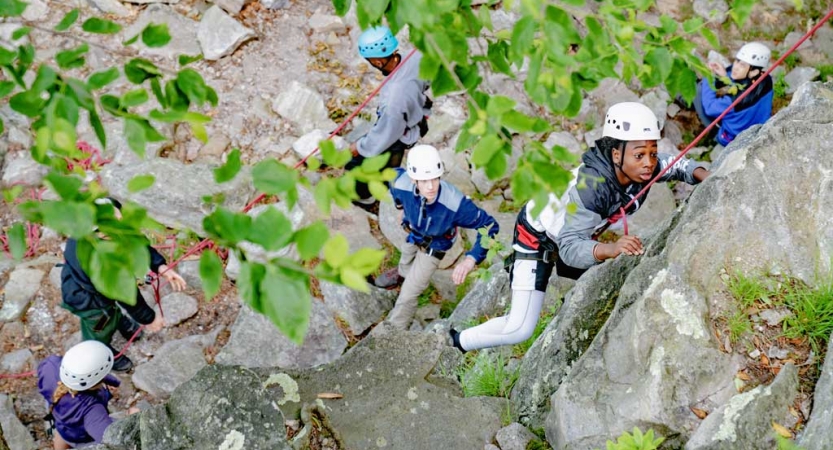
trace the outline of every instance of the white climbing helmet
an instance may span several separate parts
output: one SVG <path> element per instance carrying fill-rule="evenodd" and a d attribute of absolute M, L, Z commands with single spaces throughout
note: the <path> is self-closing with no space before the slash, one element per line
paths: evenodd
<path fill-rule="evenodd" d="M 737 60 L 745 62 L 752 66 L 764 68 L 769 67 L 771 54 L 771 50 L 764 44 L 757 42 L 750 42 L 741 47 L 736 56 Z"/>
<path fill-rule="evenodd" d="M 414 180 L 429 180 L 438 178 L 444 174 L 444 167 L 438 151 L 435 147 L 428 145 L 417 145 L 410 150 L 407 159 L 407 171 L 410 177 Z"/>
<path fill-rule="evenodd" d="M 114 360 L 112 352 L 109 347 L 99 341 L 89 340 L 80 343 L 69 349 L 62 359 L 60 369 L 60 379 L 63 384 L 75 391 L 82 391 L 90 389 L 99 383 L 112 369 Z"/>
<path fill-rule="evenodd" d="M 633 102 L 624 102 L 613 105 L 609 108 L 605 117 L 603 132 L 603 137 L 610 137 L 624 141 L 651 140 L 658 140 L 661 138 L 660 133 L 660 125 L 655 115 L 651 109 L 641 103 Z"/>

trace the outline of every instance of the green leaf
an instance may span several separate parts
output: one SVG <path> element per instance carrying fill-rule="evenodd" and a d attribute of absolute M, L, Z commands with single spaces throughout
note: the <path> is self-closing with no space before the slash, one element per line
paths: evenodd
<path fill-rule="evenodd" d="M 107 148 L 106 133 L 103 124 L 97 112 L 94 110 L 89 112 L 89 119 L 90 125 L 94 130 L 101 146 L 101 148 Z"/>
<path fill-rule="evenodd" d="M 489 98 L 486 110 L 486 113 L 490 116 L 498 116 L 513 109 L 516 104 L 516 101 L 508 97 L 503 96 L 499 95 L 496 95 Z"/>
<path fill-rule="evenodd" d="M 228 154 L 226 164 L 213 170 L 215 182 L 219 184 L 232 180 L 240 170 L 242 166 L 240 156 L 240 150 L 235 148 Z"/>
<path fill-rule="evenodd" d="M 357 2 L 357 7 L 365 12 L 367 19 L 371 22 L 377 22 L 382 16 L 387 8 L 389 3 L 392 0 L 362 0 L 361 2 Z"/>
<path fill-rule="evenodd" d="M 168 107 L 167 99 L 164 94 L 159 79 L 155 77 L 150 80 L 151 88 L 153 93 L 160 105 L 164 108 Z"/>
<path fill-rule="evenodd" d="M 345 267 L 340 270 L 340 281 L 346 286 L 360 292 L 369 293 L 369 289 L 366 278 L 355 269 L 349 267 Z"/>
<path fill-rule="evenodd" d="M 29 27 L 24 26 L 15 30 L 12 34 L 11 39 L 12 41 L 16 41 L 27 35 L 31 32 L 31 28 Z"/>
<path fill-rule="evenodd" d="M 235 245 L 244 240 L 251 234 L 252 218 L 246 214 L 240 213 L 233 213 L 223 208 L 219 208 L 203 219 L 203 225 L 206 231 L 211 237 L 220 239 L 225 243 Z"/>
<path fill-rule="evenodd" d="M 79 9 L 76 8 L 71 11 L 65 15 L 59 23 L 54 29 L 56 31 L 63 31 L 67 30 L 70 26 L 76 22 L 80 14 Z"/>
<path fill-rule="evenodd" d="M 93 17 L 86 20 L 82 25 L 83 30 L 90 33 L 101 34 L 114 34 L 119 32 L 122 28 L 120 25 L 112 21 L 95 17 Z"/>
<path fill-rule="evenodd" d="M 207 250 L 202 253 L 200 260 L 199 271 L 206 300 L 212 299 L 218 293 L 221 286 L 223 274 L 223 266 L 221 260 L 213 251 Z"/>
<path fill-rule="evenodd" d="M 141 35 L 143 43 L 147 46 L 153 48 L 163 47 L 169 43 L 171 39 L 171 35 L 169 34 L 168 25 L 164 23 L 159 24 L 149 23 L 142 32 Z"/>
<path fill-rule="evenodd" d="M 0 65 L 11 65 L 17 57 L 19 53 L 0 47 Z"/>
<path fill-rule="evenodd" d="M 646 79 L 642 79 L 646 87 L 653 87 L 665 81 L 671 73 L 674 60 L 669 51 L 663 47 L 654 47 L 645 54 L 644 61 L 651 69 L 651 75 Z"/>
<path fill-rule="evenodd" d="M 240 297 L 257 312 L 262 311 L 260 283 L 263 278 L 266 270 L 262 264 L 252 263 L 245 261 L 241 261 L 240 273 L 236 281 Z"/>
<path fill-rule="evenodd" d="M 82 186 L 83 182 L 78 176 L 72 175 L 62 175 L 56 172 L 50 172 L 44 179 L 47 184 L 59 195 L 61 199 L 69 201 L 73 200 L 77 197 L 79 190 Z"/>
<path fill-rule="evenodd" d="M 660 18 L 661 28 L 659 29 L 662 35 L 670 35 L 676 32 L 678 27 L 677 21 L 673 18 L 663 14 Z"/>
<path fill-rule="evenodd" d="M 700 30 L 700 34 L 708 41 L 709 45 L 715 48 L 720 48 L 719 40 L 716 34 L 710 29 L 705 27 Z"/>
<path fill-rule="evenodd" d="M 482 167 L 487 165 L 502 148 L 504 144 L 498 135 L 494 134 L 490 134 L 481 139 L 475 147 L 472 154 L 472 163 L 477 167 Z"/>
<path fill-rule="evenodd" d="M 51 144 L 50 148 L 61 154 L 68 156 L 72 155 L 76 150 L 77 134 L 75 126 L 65 119 L 61 118 L 56 118 L 52 126 Z"/>
<path fill-rule="evenodd" d="M 185 66 L 193 62 L 199 61 L 203 59 L 203 54 L 191 56 L 187 55 L 179 55 L 178 60 L 179 65 L 181 66 Z"/>
<path fill-rule="evenodd" d="M 513 75 L 511 69 L 508 59 L 508 52 L 509 48 L 507 44 L 501 41 L 496 43 L 490 42 L 488 46 L 487 56 L 492 68 L 496 71 L 509 75 Z M 481 10 L 488 10 L 488 8 L 481 8 Z"/>
<path fill-rule="evenodd" d="M 137 42 L 141 35 L 141 33 L 135 35 L 129 39 L 123 42 L 123 46 L 128 46 L 133 44 Z"/>
<path fill-rule="evenodd" d="M 731 4 L 730 14 L 734 22 L 740 27 L 744 25 L 750 15 L 757 0 L 733 0 Z"/>
<path fill-rule="evenodd" d="M 80 80 L 74 78 L 70 78 L 65 81 L 70 88 L 70 92 L 77 102 L 79 106 L 89 111 L 93 111 L 96 109 L 93 97 L 86 83 Z"/>
<path fill-rule="evenodd" d="M 24 227 L 21 223 L 16 223 L 9 229 L 7 234 L 9 250 L 15 260 L 20 261 L 26 253 L 27 246 Z"/>
<path fill-rule="evenodd" d="M 101 241 L 97 242 L 95 250 L 89 249 L 89 244 L 84 242 L 88 247 L 87 253 L 89 262 L 84 267 L 84 260 L 80 257 L 82 253 L 82 242 L 79 241 L 78 253 L 86 272 L 90 275 L 93 284 L 99 292 L 108 298 L 118 300 L 131 305 L 135 304 L 137 288 L 135 281 L 135 276 L 128 252 L 120 249 L 115 242 Z"/>
<path fill-rule="evenodd" d="M 297 231 L 293 237 L 293 241 L 295 242 L 300 255 L 303 260 L 309 260 L 317 257 L 329 235 L 327 228 L 321 220 L 316 222 Z"/>
<path fill-rule="evenodd" d="M 298 178 L 298 172 L 278 161 L 274 159 L 267 159 L 255 165 L 252 172 L 253 181 L 255 188 L 264 193 L 272 195 L 283 193 L 295 188 Z"/>
<path fill-rule="evenodd" d="M 277 207 L 268 207 L 265 211 L 258 215 L 254 220 L 251 228 L 251 232 L 247 240 L 260 245 L 267 251 L 277 251 L 289 244 L 293 236 L 292 223 Z"/>
<path fill-rule="evenodd" d="M 266 267 L 266 272 L 260 282 L 260 291 L 263 297 L 259 311 L 267 317 L 292 341 L 298 345 L 302 344 L 309 325 L 310 314 L 312 309 L 308 277 L 303 273 L 291 271 L 271 265 Z"/>
<path fill-rule="evenodd" d="M 55 58 L 60 68 L 65 70 L 84 66 L 85 62 L 84 54 L 88 53 L 89 47 L 87 43 L 84 43 L 74 49 L 62 51 L 56 54 Z"/>
<path fill-rule="evenodd" d="M 47 118 L 48 123 L 56 117 L 60 117 L 70 122 L 73 126 L 77 126 L 79 115 L 79 108 L 77 102 L 69 97 L 58 93 L 54 93 L 52 98 L 48 107 L 47 110 L 52 110 L 46 115 L 53 114 L 52 118 Z"/>
<path fill-rule="evenodd" d="M 687 20 L 683 23 L 683 30 L 687 33 L 691 33 L 696 32 L 698 28 L 702 26 L 704 22 L 702 18 L 698 17 L 695 17 Z"/>
<path fill-rule="evenodd" d="M 336 168 L 340 168 L 344 166 L 353 158 L 349 151 L 340 151 L 336 149 L 335 145 L 330 139 L 319 141 L 319 149 L 326 165 Z"/>
<path fill-rule="evenodd" d="M 0 0 L 0 17 L 15 17 L 20 16 L 28 5 L 27 3 L 17 0 Z"/>
<path fill-rule="evenodd" d="M 161 76 L 162 74 L 160 70 L 151 62 L 145 59 L 139 58 L 135 58 L 124 65 L 124 72 L 129 81 L 135 84 L 142 84 L 146 79 Z"/>
<path fill-rule="evenodd" d="M 0 98 L 6 97 L 9 94 L 14 90 L 15 86 L 16 86 L 14 82 L 10 81 L 0 81 Z"/>
<path fill-rule="evenodd" d="M 378 200 L 382 200 L 386 199 L 390 197 L 390 192 L 386 185 L 379 181 L 371 180 L 368 184 L 369 189 L 374 198 Z"/>
<path fill-rule="evenodd" d="M 112 67 L 107 70 L 94 73 L 88 78 L 87 84 L 90 90 L 97 90 L 102 88 L 116 80 L 120 75 L 119 71 L 117 67 Z"/>
<path fill-rule="evenodd" d="M 146 103 L 149 99 L 148 93 L 144 88 L 138 89 L 126 92 L 120 99 L 120 106 L 125 109 L 136 106 Z"/>
<path fill-rule="evenodd" d="M 383 250 L 377 250 L 369 248 L 362 248 L 352 254 L 346 264 L 358 272 L 363 276 L 369 275 L 376 271 L 386 256 L 386 252 Z"/>
<path fill-rule="evenodd" d="M 144 128 L 139 120 L 131 118 L 125 118 L 124 123 L 124 136 L 130 149 L 140 157 L 144 157 L 147 141 Z"/>
<path fill-rule="evenodd" d="M 35 79 L 32 84 L 30 90 L 35 93 L 39 94 L 49 89 L 57 82 L 58 78 L 57 73 L 47 65 L 43 64 L 39 68 Z"/>
<path fill-rule="evenodd" d="M 324 258 L 327 263 L 332 267 L 336 269 L 340 268 L 348 259 L 349 248 L 349 244 L 346 238 L 340 233 L 330 237 L 330 238 L 323 247 Z"/>
<path fill-rule="evenodd" d="M 132 193 L 138 192 L 150 188 L 154 184 L 155 180 L 155 176 L 150 174 L 146 174 L 144 175 L 139 175 L 135 176 L 128 182 L 127 187 L 128 191 Z"/>
<path fill-rule="evenodd" d="M 36 117 L 40 116 L 43 109 L 46 105 L 46 100 L 43 99 L 38 92 L 29 90 L 20 92 L 12 96 L 12 97 L 9 101 L 9 105 L 14 110 L 28 117 Z"/>
<path fill-rule="evenodd" d="M 90 204 L 61 201 L 42 201 L 39 206 L 39 210 L 43 216 L 45 223 L 51 228 L 62 234 L 75 238 L 80 238 L 86 236 L 92 231 L 94 224 L 95 209 Z"/>
<path fill-rule="evenodd" d="M 390 157 L 390 153 L 386 152 L 374 157 L 363 159 L 361 166 L 362 171 L 366 173 L 377 173 L 385 168 Z"/>
<path fill-rule="evenodd" d="M 336 14 L 343 17 L 349 11 L 351 4 L 351 0 L 333 0 L 333 4 Z"/>
<path fill-rule="evenodd" d="M 549 125 L 545 120 L 538 118 L 529 116 L 516 110 L 512 110 L 504 114 L 501 118 L 501 124 L 506 127 L 515 131 L 523 133 L 529 132 L 540 133 L 549 129 Z"/>
<path fill-rule="evenodd" d="M 191 103 L 201 106 L 208 100 L 209 94 L 209 89 L 202 77 L 198 72 L 192 69 L 186 68 L 179 72 L 176 79 L 176 85 Z"/>

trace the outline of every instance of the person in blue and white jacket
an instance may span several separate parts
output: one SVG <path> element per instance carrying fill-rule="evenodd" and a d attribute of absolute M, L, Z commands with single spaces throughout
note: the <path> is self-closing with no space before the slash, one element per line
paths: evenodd
<path fill-rule="evenodd" d="M 471 350 L 523 342 L 532 335 L 538 321 L 549 279 L 554 268 L 559 276 L 577 279 L 591 267 L 620 255 L 637 256 L 645 253 L 639 236 L 625 235 L 610 243 L 600 243 L 596 239 L 603 231 L 621 224 L 621 211 L 645 186 L 674 160 L 674 155 L 658 153 L 657 142 L 660 138 L 659 122 L 651 109 L 641 103 L 625 102 L 611 106 L 606 114 L 602 138 L 596 141 L 596 146 L 582 155 L 582 165 L 573 171 L 573 180 L 560 198 L 550 192 L 547 204 L 539 214 L 533 215 L 535 207 L 532 201 L 523 207 L 516 222 L 513 243 L 514 252 L 507 261 L 512 292 L 510 314 L 492 319 L 478 326 L 458 332 L 453 328 L 449 331 L 454 346 L 463 352 Z M 700 163 L 683 158 L 676 162 L 658 181 L 662 182 L 674 180 L 696 185 L 710 175 Z M 641 202 L 636 200 L 624 214 L 631 215 L 639 209 Z"/>
<path fill-rule="evenodd" d="M 415 314 L 419 295 L 427 288 L 432 275 L 458 235 L 457 228 L 488 229 L 488 237 L 494 237 L 499 231 L 499 225 L 492 216 L 480 208 L 454 186 L 440 179 L 444 171 L 444 166 L 436 148 L 428 145 L 418 145 L 411 149 L 407 158 L 407 170 L 397 169 L 397 176 L 389 187 L 395 206 L 403 211 L 402 226 L 408 233 L 407 240 L 403 248 L 398 269 L 390 271 L 377 278 L 375 285 L 388 288 L 402 282 L 402 287 L 394 308 L 385 320 L 395 328 L 406 329 L 410 326 Z M 455 266 L 452 275 L 453 282 L 459 286 L 476 266 L 486 258 L 487 250 L 481 243 L 480 233 L 464 259 Z"/>
<path fill-rule="evenodd" d="M 702 123 L 707 126 L 735 101 L 738 96 L 758 79 L 769 65 L 771 53 L 770 49 L 763 44 L 756 42 L 752 42 L 743 46 L 737 53 L 735 62 L 727 68 L 716 62 L 709 63 L 709 67 L 716 76 L 713 88 L 705 77 L 699 84 L 694 104 L 695 108 Z M 725 147 L 743 131 L 754 125 L 764 123 L 771 117 L 773 98 L 773 84 L 771 76 L 767 75 L 765 79 L 722 119 L 716 137 L 719 144 Z"/>

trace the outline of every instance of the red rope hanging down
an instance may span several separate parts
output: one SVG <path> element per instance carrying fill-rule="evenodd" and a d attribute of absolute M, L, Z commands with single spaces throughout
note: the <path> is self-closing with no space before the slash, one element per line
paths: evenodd
<path fill-rule="evenodd" d="M 804 35 L 767 70 L 751 85 L 747 88 L 736 98 L 734 102 L 730 105 L 702 131 L 697 137 L 656 176 L 623 207 L 621 209 L 625 235 L 628 235 L 627 226 L 627 220 L 625 212 L 630 207 L 641 197 L 646 193 L 651 186 L 669 170 L 681 159 L 702 139 L 739 103 L 773 71 L 777 67 L 782 64 L 787 57 L 798 49 L 801 44 L 808 39 L 820 28 L 833 17 L 833 9 L 831 9 L 817 24 Z"/>

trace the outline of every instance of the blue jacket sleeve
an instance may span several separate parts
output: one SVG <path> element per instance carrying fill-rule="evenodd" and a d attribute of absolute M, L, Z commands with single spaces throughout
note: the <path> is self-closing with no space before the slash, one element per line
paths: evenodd
<path fill-rule="evenodd" d="M 455 226 L 478 230 L 482 228 L 488 228 L 488 235 L 491 239 L 499 232 L 499 225 L 495 219 L 489 214 L 477 206 L 468 198 L 464 198 L 457 212 L 455 219 Z M 481 235 L 478 233 L 476 240 L 471 250 L 467 252 L 467 256 L 472 256 L 477 264 L 481 263 L 486 257 L 488 250 L 481 245 Z"/>
<path fill-rule="evenodd" d="M 107 427 L 114 421 L 109 415 L 104 405 L 100 404 L 96 404 L 89 409 L 84 416 L 83 421 L 85 430 L 93 439 L 95 443 L 100 443 L 102 440 Z"/>
<path fill-rule="evenodd" d="M 702 104 L 705 114 L 710 117 L 718 117 L 727 108 L 731 105 L 734 100 L 731 96 L 717 97 L 716 93 L 705 77 L 701 82 L 701 86 Z"/>

